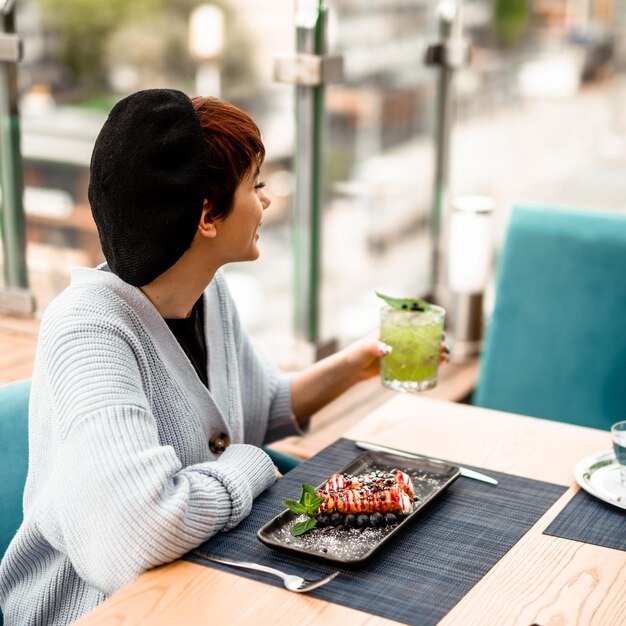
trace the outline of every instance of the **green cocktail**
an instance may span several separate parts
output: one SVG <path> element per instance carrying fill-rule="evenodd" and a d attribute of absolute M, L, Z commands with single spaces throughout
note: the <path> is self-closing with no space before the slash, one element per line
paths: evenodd
<path fill-rule="evenodd" d="M 381 367 L 381 376 L 383 385 L 396 391 L 409 392 L 423 391 L 435 387 L 437 382 L 441 346 L 445 316 L 445 309 L 434 305 L 430 305 L 425 311 L 403 310 L 387 305 L 381 309 L 381 326 L 380 337 L 382 342 L 389 345 L 392 349 L 391 353 L 382 358 Z"/>

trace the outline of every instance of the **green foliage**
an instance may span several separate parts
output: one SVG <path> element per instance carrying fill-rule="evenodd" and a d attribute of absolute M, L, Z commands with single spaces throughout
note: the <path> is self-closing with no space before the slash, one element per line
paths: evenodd
<path fill-rule="evenodd" d="M 325 499 L 322 497 L 318 497 L 315 489 L 309 483 L 303 483 L 300 500 L 296 501 L 292 499 L 284 499 L 283 504 L 296 515 L 306 515 L 310 518 L 305 521 L 295 524 L 290 531 L 293 536 L 298 536 L 313 528 L 317 523 L 316 516 L 319 511 L 319 507 Z"/>
<path fill-rule="evenodd" d="M 100 93 L 94 93 L 92 96 L 80 102 L 80 108 L 84 110 L 90 110 L 102 113 L 108 113 L 120 98 L 108 94 Z"/>
<path fill-rule="evenodd" d="M 529 19 L 529 13 L 528 0 L 495 0 L 493 24 L 495 34 L 498 41 L 501 46 L 507 48 L 515 48 L 520 44 L 525 33 Z"/>
<path fill-rule="evenodd" d="M 67 68 L 86 96 L 92 96 L 107 90 L 107 74 L 109 69 L 118 65 L 127 65 L 136 69 L 141 79 L 139 87 L 152 86 L 166 82 L 184 89 L 193 81 L 196 67 L 187 50 L 188 21 L 191 11 L 204 0 L 39 0 L 44 30 L 57 47 L 52 53 L 53 59 Z M 233 82 L 239 83 L 252 82 L 250 59 L 252 51 L 249 34 L 237 31 L 230 19 L 228 0 L 212 0 L 213 4 L 221 7 L 225 11 L 226 25 L 226 45 L 222 58 L 225 88 Z"/>
<path fill-rule="evenodd" d="M 60 47 L 59 51 L 61 60 L 71 69 L 75 76 L 92 89 L 101 84 L 104 78 L 104 47 L 107 38 L 121 23 L 140 20 L 162 8 L 164 0 L 108 0 L 104 1 L 84 0 L 40 0 L 44 25 L 47 30 L 56 34 Z"/>

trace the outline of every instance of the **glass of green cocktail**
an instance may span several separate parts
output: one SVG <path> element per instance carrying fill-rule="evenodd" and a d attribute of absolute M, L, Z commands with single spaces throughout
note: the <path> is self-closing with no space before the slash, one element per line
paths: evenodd
<path fill-rule="evenodd" d="M 381 377 L 383 385 L 395 391 L 408 392 L 416 392 L 428 390 L 436 386 L 437 382 L 445 317 L 445 310 L 441 307 L 429 304 L 421 300 L 402 300 L 384 297 L 389 304 L 381 309 L 381 322 L 380 337 L 381 341 L 391 347 L 391 352 L 381 359 Z"/>

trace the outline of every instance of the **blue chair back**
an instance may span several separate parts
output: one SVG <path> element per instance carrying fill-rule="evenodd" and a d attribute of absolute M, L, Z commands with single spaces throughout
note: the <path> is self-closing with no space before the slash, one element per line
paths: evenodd
<path fill-rule="evenodd" d="M 277 468 L 283 475 L 295 468 L 302 462 L 302 460 L 289 454 L 265 446 L 263 449 L 270 457 Z"/>
<path fill-rule="evenodd" d="M 28 410 L 30 387 L 30 379 L 0 386 L 0 559 L 4 554 L 7 547 L 21 524 L 23 517 L 23 495 L 28 467 Z"/>
<path fill-rule="evenodd" d="M 479 406 L 608 430 L 615 421 L 626 419 L 626 216 L 590 213 L 561 209 L 543 209 L 522 206 L 514 208 L 499 263 L 495 305 L 485 340 L 478 386 L 473 401 Z"/>

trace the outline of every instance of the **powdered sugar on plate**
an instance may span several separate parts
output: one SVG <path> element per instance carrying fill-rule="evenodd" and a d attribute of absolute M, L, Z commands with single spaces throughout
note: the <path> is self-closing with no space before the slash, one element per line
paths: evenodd
<path fill-rule="evenodd" d="M 307 519 L 303 514 L 298 516 L 286 510 L 260 530 L 258 534 L 259 539 L 272 547 L 302 553 L 324 559 L 348 564 L 357 563 L 370 557 L 377 548 L 391 535 L 411 521 L 429 501 L 455 480 L 458 475 L 458 468 L 445 464 L 434 464 L 426 460 L 408 460 L 384 453 L 366 452 L 341 471 L 355 475 L 369 473 L 379 470 L 384 471 L 400 469 L 409 475 L 413 484 L 416 498 L 412 513 L 405 516 L 398 516 L 398 523 L 381 527 L 351 528 L 340 526 L 315 527 L 302 535 L 294 537 L 290 532 L 294 525 Z"/>

